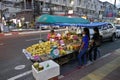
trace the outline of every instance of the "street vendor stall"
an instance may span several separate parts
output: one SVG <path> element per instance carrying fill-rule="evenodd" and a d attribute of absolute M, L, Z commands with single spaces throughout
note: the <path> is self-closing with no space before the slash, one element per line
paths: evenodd
<path fill-rule="evenodd" d="M 81 40 L 81 36 L 80 38 L 76 33 L 77 32 L 71 32 L 67 31 L 63 34 L 59 34 L 59 36 L 56 36 L 54 41 L 54 39 L 49 39 L 49 41 L 37 43 L 30 46 L 25 49 L 23 49 L 23 53 L 25 54 L 27 58 L 33 61 L 43 61 L 51 59 L 55 60 L 59 62 L 59 61 L 55 59 L 59 59 L 64 55 L 68 55 L 72 53 L 78 49 L 79 49 L 79 45 Z M 86 24 L 91 23 L 87 20 L 82 18 L 71 18 L 63 16 L 57 16 L 45 14 L 45 15 L 40 16 L 36 21 L 37 23 L 51 25 L 60 25 L 60 27 L 62 23 L 62 25 L 65 24 L 70 24 L 68 25 L 73 24 L 71 25 L 76 24 Z M 41 33 L 40 35 L 40 40 L 41 38 Z"/>
<path fill-rule="evenodd" d="M 79 36 L 75 33 L 71 32 L 67 32 L 67 33 L 60 34 L 62 35 L 57 37 L 56 35 L 56 40 L 51 39 L 51 40 L 48 41 L 35 44 L 34 44 L 30 46 L 25 49 L 23 49 L 23 53 L 25 54 L 27 58 L 33 61 L 41 61 L 39 62 L 44 61 L 51 59 L 57 61 L 59 63 L 58 61 L 61 61 L 56 59 L 58 59 L 62 58 L 62 57 L 70 54 L 79 49 L 79 45 L 81 41 L 81 37 Z M 59 62 L 62 64 L 64 63 Z"/>
<path fill-rule="evenodd" d="M 28 48 L 23 49 L 23 52 L 27 58 L 28 59 L 34 62 L 36 62 L 32 65 L 32 69 L 33 75 L 37 80 L 43 80 L 45 77 L 43 76 L 46 76 L 46 78 L 45 80 L 59 75 L 59 65 L 62 65 L 73 59 L 75 59 L 78 53 L 76 52 L 78 51 L 80 46 L 79 46 L 81 42 L 81 36 L 77 34 L 73 31 L 66 30 L 65 32 L 61 34 L 59 33 L 54 35 L 54 37 L 51 33 L 50 36 L 47 41 L 43 42 L 40 42 L 27 47 Z M 58 25 L 60 26 L 64 24 L 69 24 L 68 27 L 71 23 L 72 25 L 70 26 L 72 26 L 79 23 L 84 24 L 90 23 L 89 21 L 82 18 L 70 18 L 62 16 L 45 15 L 41 15 L 37 20 L 38 23 L 42 24 L 46 24 L 51 26 L 52 25 Z M 41 33 L 40 35 L 40 40 L 41 38 Z M 52 60 L 54 61 L 49 61 Z M 35 63 L 38 62 L 40 63 Z M 41 28 L 40 29 L 41 31 Z"/>
<path fill-rule="evenodd" d="M 77 34 L 76 31 L 72 31 L 66 30 L 65 32 L 57 34 L 57 33 L 53 36 L 51 33 L 50 36 L 48 40 L 44 42 L 40 42 L 27 47 L 28 48 L 23 49 L 23 52 L 27 58 L 28 59 L 34 62 L 35 62 L 32 66 L 32 70 L 34 77 L 38 80 L 44 78 L 44 76 L 47 76 L 45 80 L 50 79 L 48 78 L 54 77 L 59 75 L 59 65 L 62 65 L 70 61 L 71 60 L 75 59 L 77 56 L 81 41 L 82 36 Z M 105 23 L 89 23 L 89 21 L 83 19 L 79 20 L 79 18 L 70 18 L 57 16 L 45 15 L 44 15 L 37 19 L 37 21 L 41 24 L 46 24 L 44 23 L 51 25 L 69 26 L 84 27 L 93 27 L 101 25 L 105 25 Z M 57 73 L 55 74 L 50 74 L 52 73 Z M 35 63 L 38 62 L 40 63 Z M 39 67 L 36 67 L 37 66 Z"/>

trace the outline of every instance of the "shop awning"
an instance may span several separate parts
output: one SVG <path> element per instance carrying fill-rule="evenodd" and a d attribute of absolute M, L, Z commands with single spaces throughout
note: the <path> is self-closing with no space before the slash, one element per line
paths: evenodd
<path fill-rule="evenodd" d="M 39 17 L 38 18 L 36 21 L 36 22 L 49 24 L 54 23 L 65 23 L 76 24 L 80 23 L 78 24 L 86 24 L 91 23 L 87 20 L 82 18 L 71 18 L 64 16 L 57 16 L 45 14 L 46 15 L 42 15 Z"/>

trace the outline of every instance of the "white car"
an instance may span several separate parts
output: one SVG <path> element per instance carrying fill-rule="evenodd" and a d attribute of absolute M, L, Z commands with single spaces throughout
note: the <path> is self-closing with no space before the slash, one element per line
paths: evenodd
<path fill-rule="evenodd" d="M 46 25 L 42 25 L 38 27 L 42 29 L 40 30 L 46 30 L 50 29 L 50 26 Z"/>
<path fill-rule="evenodd" d="M 119 38 L 120 38 L 120 25 L 117 25 L 116 28 L 116 37 Z"/>
<path fill-rule="evenodd" d="M 99 30 L 99 32 L 101 36 L 102 41 L 111 40 L 109 41 L 114 41 L 115 40 L 116 32 L 116 28 L 113 24 L 109 23 L 105 23 L 107 24 L 105 25 L 98 26 Z M 90 30 L 90 35 L 92 36 L 94 32 L 92 27 L 91 29 L 90 27 L 89 32 Z"/>

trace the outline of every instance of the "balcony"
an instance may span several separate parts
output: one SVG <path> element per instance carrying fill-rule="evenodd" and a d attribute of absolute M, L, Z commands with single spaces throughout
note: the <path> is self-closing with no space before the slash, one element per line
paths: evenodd
<path fill-rule="evenodd" d="M 21 9 L 22 7 L 22 11 L 32 11 L 33 9 L 31 4 L 29 3 L 26 4 L 26 9 L 23 3 L 22 5 Z"/>
<path fill-rule="evenodd" d="M 32 9 L 32 5 L 29 3 L 27 4 L 26 5 L 26 9 Z"/>

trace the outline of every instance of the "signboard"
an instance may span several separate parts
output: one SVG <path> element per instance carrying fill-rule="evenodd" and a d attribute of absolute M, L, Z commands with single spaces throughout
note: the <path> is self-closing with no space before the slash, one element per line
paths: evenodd
<path fill-rule="evenodd" d="M 115 10 L 113 6 L 107 6 L 104 12 L 104 17 L 115 17 L 116 15 L 116 8 Z"/>

